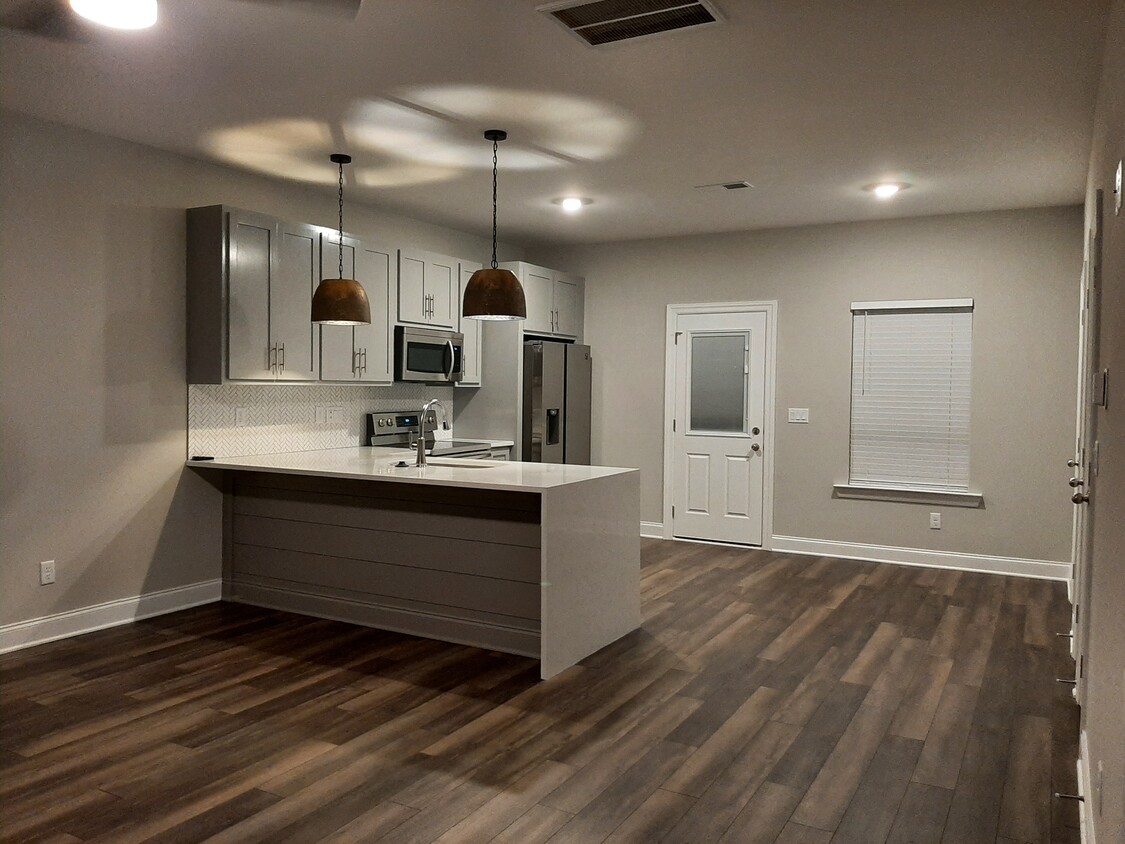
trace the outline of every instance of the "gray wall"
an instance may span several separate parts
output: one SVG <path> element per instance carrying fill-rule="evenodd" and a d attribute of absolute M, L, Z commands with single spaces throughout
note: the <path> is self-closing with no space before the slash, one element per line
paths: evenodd
<path fill-rule="evenodd" d="M 1072 519 L 1063 466 L 1073 450 L 1077 353 L 1077 293 L 1081 268 L 1082 212 L 1078 206 L 726 234 L 542 250 L 535 259 L 587 277 L 585 338 L 595 353 L 593 461 L 642 469 L 642 520 L 662 521 L 662 431 L 666 305 L 673 303 L 768 300 L 779 301 L 775 510 L 774 533 L 781 535 L 1068 562 Z M 848 478 L 851 301 L 948 297 L 974 297 L 971 485 L 985 493 L 984 510 L 832 499 L 832 484 Z M 811 424 L 791 425 L 784 421 L 787 407 L 810 407 Z M 928 511 L 943 510 L 943 530 L 928 529 Z"/>
<path fill-rule="evenodd" d="M 184 269 L 185 207 L 220 202 L 319 225 L 335 224 L 335 194 L 270 180 L 4 111 L 0 115 L 0 562 L 0 625 L 220 577 L 220 496 L 213 487 L 182 466 L 186 445 Z M 356 233 L 465 258 L 486 258 L 491 247 L 481 238 L 352 205 L 347 212 L 347 227 Z M 57 584 L 38 586 L 38 562 L 57 560 Z"/>
<path fill-rule="evenodd" d="M 1096 774 L 1099 762 L 1105 765 L 1101 807 L 1089 796 L 1099 844 L 1125 843 L 1125 622 L 1122 615 L 1125 604 L 1125 208 L 1119 217 L 1113 213 L 1114 172 L 1125 153 L 1125 0 L 1116 0 L 1112 7 L 1094 133 L 1086 203 L 1091 207 L 1096 189 L 1104 191 L 1101 316 L 1098 356 L 1100 366 L 1110 369 L 1109 405 L 1096 411 L 1096 434 L 1100 449 L 1100 468 L 1092 498 L 1093 548 L 1090 590 L 1093 599 L 1086 615 L 1089 626 L 1088 683 L 1082 724 L 1087 734 L 1091 767 Z"/>

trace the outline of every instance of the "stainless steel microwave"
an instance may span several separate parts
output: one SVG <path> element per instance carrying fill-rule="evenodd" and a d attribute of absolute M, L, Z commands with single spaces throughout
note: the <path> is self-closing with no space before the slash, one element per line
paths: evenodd
<path fill-rule="evenodd" d="M 395 326 L 395 377 L 396 381 L 430 383 L 456 383 L 463 378 L 463 335 L 455 331 L 405 326 Z"/>

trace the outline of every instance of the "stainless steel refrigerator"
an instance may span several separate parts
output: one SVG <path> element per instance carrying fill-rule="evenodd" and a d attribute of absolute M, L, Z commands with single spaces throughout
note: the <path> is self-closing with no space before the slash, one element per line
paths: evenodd
<path fill-rule="evenodd" d="M 524 378 L 522 459 L 528 462 L 561 463 L 590 465 L 591 376 L 592 366 L 590 347 L 583 345 L 535 340 L 524 344 Z"/>

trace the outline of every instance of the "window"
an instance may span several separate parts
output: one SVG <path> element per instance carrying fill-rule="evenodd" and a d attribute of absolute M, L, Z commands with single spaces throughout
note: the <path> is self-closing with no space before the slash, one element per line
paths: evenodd
<path fill-rule="evenodd" d="M 972 299 L 853 303 L 850 468 L 849 487 L 921 490 L 943 493 L 968 493 L 969 481 L 969 433 L 972 317 Z"/>

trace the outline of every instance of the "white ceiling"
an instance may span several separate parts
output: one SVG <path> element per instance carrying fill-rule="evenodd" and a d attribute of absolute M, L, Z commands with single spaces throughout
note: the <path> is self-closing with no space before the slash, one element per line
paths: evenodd
<path fill-rule="evenodd" d="M 495 125 L 511 134 L 500 150 L 500 227 L 504 240 L 551 243 L 588 242 L 829 222 L 1074 203 L 1082 199 L 1107 4 L 1101 0 L 858 0 L 715 0 L 726 25 L 592 49 L 535 9 L 541 0 L 366 0 L 354 21 L 232 0 L 162 0 L 158 26 L 143 32 L 101 31 L 88 43 L 61 42 L 4 31 L 0 34 L 0 99 L 11 109 L 178 152 L 334 188 L 335 173 L 326 156 L 339 149 L 355 156 L 348 198 L 480 233 L 490 229 L 490 146 L 480 132 Z M 861 186 L 882 179 L 909 181 L 914 186 L 890 202 L 875 201 Z M 580 215 L 566 216 L 550 200 L 568 193 L 594 200 Z M 752 191 L 698 191 L 693 186 L 737 179 L 753 182 Z"/>

